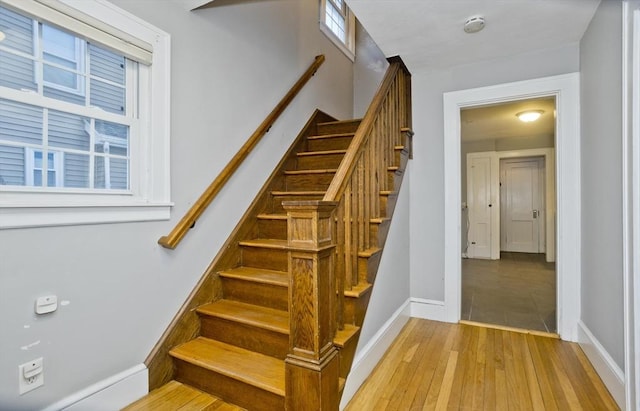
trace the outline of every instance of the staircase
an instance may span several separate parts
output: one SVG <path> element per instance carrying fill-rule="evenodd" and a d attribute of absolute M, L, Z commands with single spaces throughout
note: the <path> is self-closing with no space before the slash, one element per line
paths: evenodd
<path fill-rule="evenodd" d="M 339 121 L 320 111 L 316 111 L 283 158 L 148 359 L 151 393 L 124 410 L 184 410 L 245 409 L 253 411 L 272 410 L 336 410 L 351 364 L 404 170 L 410 155 L 410 128 L 395 127 L 393 139 L 381 156 L 367 156 L 362 165 L 348 165 L 350 150 L 360 156 L 369 151 L 357 139 L 365 120 Z M 356 181 L 340 185 L 335 182 L 356 173 Z M 178 392 L 184 392 L 188 399 L 177 405 Z M 373 200 L 363 194 L 374 189 Z M 391 123 L 391 110 L 384 121 Z M 332 192 L 338 199 L 326 199 Z M 375 143 L 376 149 L 383 149 L 381 144 Z"/>

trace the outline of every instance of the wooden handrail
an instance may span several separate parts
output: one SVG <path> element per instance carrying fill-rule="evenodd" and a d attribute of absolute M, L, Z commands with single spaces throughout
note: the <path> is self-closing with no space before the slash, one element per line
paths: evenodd
<path fill-rule="evenodd" d="M 314 74 L 325 59 L 324 55 L 318 55 L 313 62 L 305 72 L 259 126 L 216 178 L 208 187 L 168 235 L 162 237 L 158 240 L 158 244 L 169 249 L 175 249 L 178 244 L 197 220 L 247 156 L 260 140 L 269 130 L 273 124 L 290 103 Z"/>
<path fill-rule="evenodd" d="M 362 120 L 342 161 L 323 199 L 325 201 L 339 201 L 349 182 L 349 178 L 355 168 L 358 155 L 366 143 L 375 120 L 381 109 L 385 98 L 397 74 L 400 69 L 406 69 L 400 59 L 389 59 L 390 65 L 366 113 Z"/>

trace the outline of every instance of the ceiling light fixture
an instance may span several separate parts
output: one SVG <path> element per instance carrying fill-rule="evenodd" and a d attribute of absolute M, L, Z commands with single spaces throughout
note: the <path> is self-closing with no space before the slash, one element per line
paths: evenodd
<path fill-rule="evenodd" d="M 467 33 L 476 33 L 480 31 L 484 28 L 485 24 L 485 21 L 484 17 L 480 16 L 476 16 L 468 18 L 464 25 L 464 31 Z"/>
<path fill-rule="evenodd" d="M 544 112 L 543 110 L 528 110 L 526 111 L 520 112 L 515 115 L 523 122 L 532 122 L 538 120 L 540 117 Z"/>

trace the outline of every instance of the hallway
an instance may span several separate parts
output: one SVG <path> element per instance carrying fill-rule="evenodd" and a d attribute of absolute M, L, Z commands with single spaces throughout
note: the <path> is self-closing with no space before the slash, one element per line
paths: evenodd
<path fill-rule="evenodd" d="M 556 280 L 555 263 L 546 263 L 544 254 L 509 253 L 502 251 L 500 260 L 462 259 L 462 312 L 461 319 L 471 321 L 552 333 L 557 333 L 556 316 Z"/>

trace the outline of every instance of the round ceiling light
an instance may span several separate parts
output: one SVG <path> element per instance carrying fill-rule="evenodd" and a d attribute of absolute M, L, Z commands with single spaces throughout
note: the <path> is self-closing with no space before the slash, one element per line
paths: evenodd
<path fill-rule="evenodd" d="M 467 33 L 476 33 L 480 31 L 484 28 L 485 24 L 485 20 L 484 17 L 480 16 L 475 16 L 468 19 L 467 20 L 464 25 L 464 31 Z"/>
<path fill-rule="evenodd" d="M 525 111 L 517 113 L 516 116 L 517 117 L 523 122 L 532 122 L 538 120 L 540 117 L 544 112 L 543 110 L 527 110 L 529 111 Z"/>

